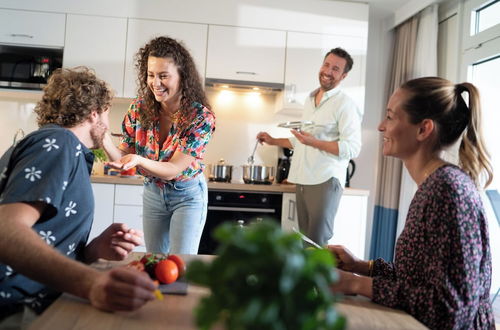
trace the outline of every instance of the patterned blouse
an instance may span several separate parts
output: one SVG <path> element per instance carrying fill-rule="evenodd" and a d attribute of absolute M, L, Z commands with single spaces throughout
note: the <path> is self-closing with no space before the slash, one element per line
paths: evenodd
<path fill-rule="evenodd" d="M 470 177 L 457 167 L 452 165 L 447 165 L 440 168 L 430 175 L 419 188 L 411 203 L 404 229 L 397 242 L 394 264 L 380 259 L 376 260 L 374 266 L 373 291 L 373 301 L 387 306 L 404 310 L 432 329 L 490 329 L 494 323 L 489 297 L 492 270 L 487 223 L 480 195 Z"/>
<path fill-rule="evenodd" d="M 146 130 L 141 126 L 141 108 L 145 106 L 141 98 L 136 98 L 132 103 L 122 123 L 123 138 L 119 148 L 125 152 L 129 153 L 133 153 L 152 160 L 168 162 L 177 150 L 194 157 L 196 159 L 189 165 L 190 166 L 172 180 L 177 181 L 186 181 L 202 173 L 204 166 L 201 162 L 207 145 L 215 129 L 215 116 L 209 109 L 198 103 L 193 103 L 193 111 L 196 111 L 196 116 L 192 123 L 183 131 L 179 131 L 175 122 L 171 128 L 169 134 L 162 147 L 158 144 L 160 134 L 159 121 L 155 119 L 151 128 Z M 139 169 L 139 173 L 161 186 L 166 182 L 150 175 L 145 171 Z"/>

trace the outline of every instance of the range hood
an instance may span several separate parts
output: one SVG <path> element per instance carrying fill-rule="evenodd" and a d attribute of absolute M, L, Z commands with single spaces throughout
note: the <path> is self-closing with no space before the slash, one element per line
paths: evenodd
<path fill-rule="evenodd" d="M 243 92 L 250 92 L 273 93 L 281 92 L 284 88 L 284 84 L 277 83 L 263 82 L 250 81 L 236 80 L 225 79 L 211 78 L 205 78 L 205 86 L 213 88 L 219 90 L 229 90 Z"/>

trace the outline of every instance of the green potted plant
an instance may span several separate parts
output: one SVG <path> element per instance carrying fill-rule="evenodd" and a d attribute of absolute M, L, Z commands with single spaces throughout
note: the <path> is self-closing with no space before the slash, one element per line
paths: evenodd
<path fill-rule="evenodd" d="M 102 148 L 98 148 L 100 149 L 92 149 L 92 151 L 94 155 L 94 163 L 93 167 L 92 174 L 97 175 L 104 175 L 104 165 L 103 163 L 107 160 L 107 156 L 105 152 Z"/>
<path fill-rule="evenodd" d="M 208 287 L 212 293 L 201 300 L 195 311 L 197 325 L 202 329 L 209 329 L 216 324 L 222 324 L 227 329 L 342 329 L 345 325 L 345 318 L 339 315 L 334 308 L 335 297 L 330 288 L 337 278 L 334 258 L 327 249 L 304 249 L 299 235 L 295 233 L 284 233 L 273 220 L 254 223 L 246 227 L 238 227 L 226 222 L 215 230 L 214 237 L 221 243 L 217 251 L 219 256 L 210 263 L 195 260 L 189 265 L 187 276 L 190 281 L 196 284 Z"/>

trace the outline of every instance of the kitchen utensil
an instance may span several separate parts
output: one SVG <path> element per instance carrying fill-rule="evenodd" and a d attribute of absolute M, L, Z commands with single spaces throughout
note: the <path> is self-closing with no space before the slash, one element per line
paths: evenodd
<path fill-rule="evenodd" d="M 292 229 L 294 232 L 299 234 L 303 241 L 304 240 L 306 242 L 319 249 L 321 249 L 323 248 L 311 239 L 305 235 L 303 234 L 294 227 L 292 227 Z"/>
<path fill-rule="evenodd" d="M 253 184 L 271 184 L 274 180 L 274 167 L 270 166 L 252 165 L 243 165 L 243 181 L 248 184 L 252 183 Z"/>
<path fill-rule="evenodd" d="M 254 161 L 254 155 L 259 142 L 259 140 L 256 140 L 254 148 L 252 153 L 250 157 L 249 155 L 248 161 L 247 159 L 249 165 L 253 165 Z"/>
<path fill-rule="evenodd" d="M 230 182 L 232 178 L 232 167 L 234 167 L 230 165 L 226 165 L 224 159 L 220 159 L 218 163 L 219 164 L 211 164 L 208 166 L 209 172 L 209 179 L 210 181 L 221 182 Z"/>
<path fill-rule="evenodd" d="M 285 122 L 278 124 L 278 127 L 285 128 L 300 130 L 304 130 L 305 128 L 312 127 L 315 125 L 313 121 L 288 121 L 286 122 Z"/>

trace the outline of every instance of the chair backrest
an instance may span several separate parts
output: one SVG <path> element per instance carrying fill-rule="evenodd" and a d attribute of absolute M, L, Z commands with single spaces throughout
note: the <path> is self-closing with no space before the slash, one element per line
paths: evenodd
<path fill-rule="evenodd" d="M 491 205 L 493 209 L 495 215 L 500 226 L 500 195 L 498 191 L 496 190 L 486 190 L 486 193 L 489 199 L 490 199 Z"/>

